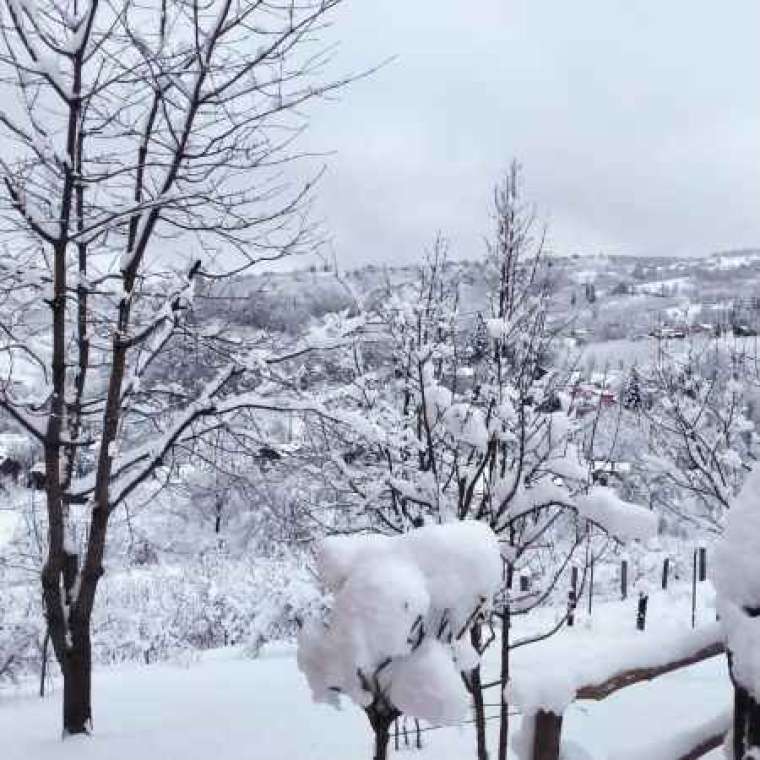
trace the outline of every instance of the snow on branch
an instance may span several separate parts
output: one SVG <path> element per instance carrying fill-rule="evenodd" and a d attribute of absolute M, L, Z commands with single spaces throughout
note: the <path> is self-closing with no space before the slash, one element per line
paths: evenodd
<path fill-rule="evenodd" d="M 580 514 L 603 528 L 612 535 L 622 540 L 643 539 L 655 536 L 657 532 L 657 519 L 655 513 L 648 509 L 621 499 L 612 488 L 601 486 L 593 486 L 587 493 L 576 497 L 575 504 Z"/>

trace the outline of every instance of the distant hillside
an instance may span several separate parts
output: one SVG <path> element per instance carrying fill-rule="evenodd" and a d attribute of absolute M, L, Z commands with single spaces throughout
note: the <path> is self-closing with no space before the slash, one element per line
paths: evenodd
<path fill-rule="evenodd" d="M 760 328 L 760 260 L 760 248 L 720 252 L 700 258 L 640 257 L 633 255 L 551 256 L 545 261 L 554 285 L 554 317 L 571 325 L 594 342 L 644 335 L 659 325 L 683 325 L 697 323 L 746 323 Z M 368 265 L 341 272 L 339 277 L 329 271 L 308 270 L 247 276 L 214 286 L 199 298 L 202 310 L 216 319 L 247 326 L 288 331 L 298 331 L 309 320 L 336 310 L 355 310 L 358 301 L 366 306 L 404 283 L 415 281 L 417 269 L 415 264 L 403 266 Z M 452 261 L 447 266 L 461 283 L 460 302 L 463 316 L 487 310 L 483 264 L 477 261 Z"/>

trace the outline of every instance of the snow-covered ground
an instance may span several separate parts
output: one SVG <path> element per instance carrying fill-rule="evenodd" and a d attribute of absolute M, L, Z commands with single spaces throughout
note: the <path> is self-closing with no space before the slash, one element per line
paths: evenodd
<path fill-rule="evenodd" d="M 207 652 L 200 659 L 184 663 L 97 669 L 94 684 L 94 736 L 60 741 L 60 693 L 56 692 L 42 700 L 33 696 L 34 683 L 24 684 L 13 693 L 0 693 L 0 735 L 3 739 L 2 760 L 131 760 L 135 757 L 166 760 L 358 760 L 371 757 L 369 729 L 364 714 L 345 699 L 342 711 L 313 703 L 306 680 L 297 667 L 295 646 L 280 644 L 266 646 L 258 659 L 251 659 L 235 648 Z M 724 657 L 719 656 L 700 664 L 618 692 L 601 702 L 578 701 L 567 707 L 562 739 L 567 746 L 566 760 L 619 760 L 630 757 L 671 760 L 679 753 L 657 755 L 654 748 L 667 748 L 673 740 L 721 719 L 731 705 L 731 692 Z M 581 600 L 575 626 L 539 644 L 514 649 L 512 670 L 516 684 L 548 683 L 547 689 L 559 689 L 567 682 L 581 683 L 585 672 L 597 680 L 629 664 L 657 664 L 677 652 L 676 640 L 691 636 L 689 584 L 681 583 L 650 595 L 647 631 L 635 630 L 636 598 L 598 604 L 589 619 Z M 424 728 L 422 750 L 401 750 L 420 760 L 459 760 L 473 755 L 473 731 L 467 726 L 450 728 Z M 708 637 L 716 625 L 710 583 L 699 584 L 696 636 Z M 549 608 L 534 617 L 529 631 L 516 617 L 513 641 L 551 625 L 561 611 Z M 486 695 L 492 744 L 496 748 L 498 692 L 492 688 Z M 498 672 L 498 645 L 491 646 L 484 661 L 485 681 L 495 680 Z M 519 731 L 520 715 L 514 715 L 511 731 Z M 722 754 L 714 751 L 708 758 L 717 760 Z"/>
<path fill-rule="evenodd" d="M 99 670 L 95 676 L 94 735 L 60 741 L 60 693 L 41 700 L 33 696 L 9 695 L 0 698 L 0 731 L 3 760 L 125 760 L 137 757 L 149 760 L 359 760 L 371 757 L 368 725 L 359 709 L 347 704 L 342 711 L 312 703 L 306 681 L 296 667 L 294 648 L 281 645 L 266 648 L 259 659 L 249 660 L 235 650 L 213 651 L 191 665 L 160 665 Z M 577 702 L 567 710 L 563 736 L 569 745 L 581 746 L 590 754 L 570 753 L 567 759 L 616 760 L 641 748 L 640 758 L 651 757 L 646 750 L 682 731 L 687 731 L 720 714 L 729 704 L 730 695 L 723 657 L 661 678 L 652 683 L 631 687 L 599 703 Z M 422 760 L 455 760 L 472 755 L 473 733 L 468 727 L 424 731 L 422 751 L 402 750 L 405 756 Z M 514 716 L 514 729 L 519 728 L 519 716 Z M 720 753 L 712 753 L 710 760 L 720 758 Z"/>

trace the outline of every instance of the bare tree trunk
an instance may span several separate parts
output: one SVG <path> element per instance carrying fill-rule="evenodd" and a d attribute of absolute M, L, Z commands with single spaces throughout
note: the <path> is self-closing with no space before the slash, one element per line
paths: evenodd
<path fill-rule="evenodd" d="M 47 671 L 49 652 L 50 635 L 48 630 L 46 630 L 41 649 L 41 666 L 40 673 L 39 694 L 40 698 L 44 698 L 45 694 L 45 687 L 47 675 Z"/>
<path fill-rule="evenodd" d="M 63 727 L 64 735 L 89 733 L 92 722 L 91 699 L 91 644 L 89 632 L 89 624 L 73 627 L 71 635 L 71 645 L 67 649 L 62 667 L 64 684 L 63 697 Z"/>
<path fill-rule="evenodd" d="M 509 646 L 510 612 L 509 606 L 505 604 L 502 614 L 501 646 L 500 653 L 501 657 L 500 678 L 500 692 L 499 733 L 498 760 L 506 760 L 507 756 L 509 732 L 509 719 L 508 704 L 505 693 L 509 678 Z"/>
<path fill-rule="evenodd" d="M 385 711 L 380 712 L 369 707 L 366 711 L 368 717 L 375 736 L 373 760 L 387 760 L 387 754 L 390 735 L 390 729 L 393 723 L 400 715 L 396 710 L 389 713 Z"/>
<path fill-rule="evenodd" d="M 486 718 L 484 700 L 483 695 L 480 665 L 470 673 L 470 685 L 473 702 L 474 717 L 476 732 L 476 738 L 477 756 L 478 760 L 488 760 L 488 756 L 486 732 Z"/>
<path fill-rule="evenodd" d="M 477 760 L 488 760 L 486 728 L 486 717 L 480 666 L 479 665 L 468 673 L 464 681 L 472 697 L 476 738 Z M 471 642 L 476 652 L 481 653 L 482 637 L 482 627 L 477 623 L 471 630 Z"/>
<path fill-rule="evenodd" d="M 386 760 L 387 756 L 387 751 L 389 740 L 389 727 L 375 727 L 375 739 L 374 760 Z"/>

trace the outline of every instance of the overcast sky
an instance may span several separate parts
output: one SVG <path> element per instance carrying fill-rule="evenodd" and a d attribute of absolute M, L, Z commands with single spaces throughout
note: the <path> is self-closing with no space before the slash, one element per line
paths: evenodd
<path fill-rule="evenodd" d="M 333 150 L 316 207 L 332 233 L 341 263 L 414 260 L 439 228 L 450 238 L 457 257 L 478 256 L 489 227 L 488 207 L 492 185 L 514 156 L 523 164 L 527 194 L 549 223 L 551 246 L 559 252 L 698 255 L 725 248 L 760 246 L 760 0 L 346 0 L 330 33 L 341 42 L 335 66 L 352 71 L 395 55 L 395 62 L 344 92 L 338 103 L 318 107 L 305 143 L 309 149 Z"/>

